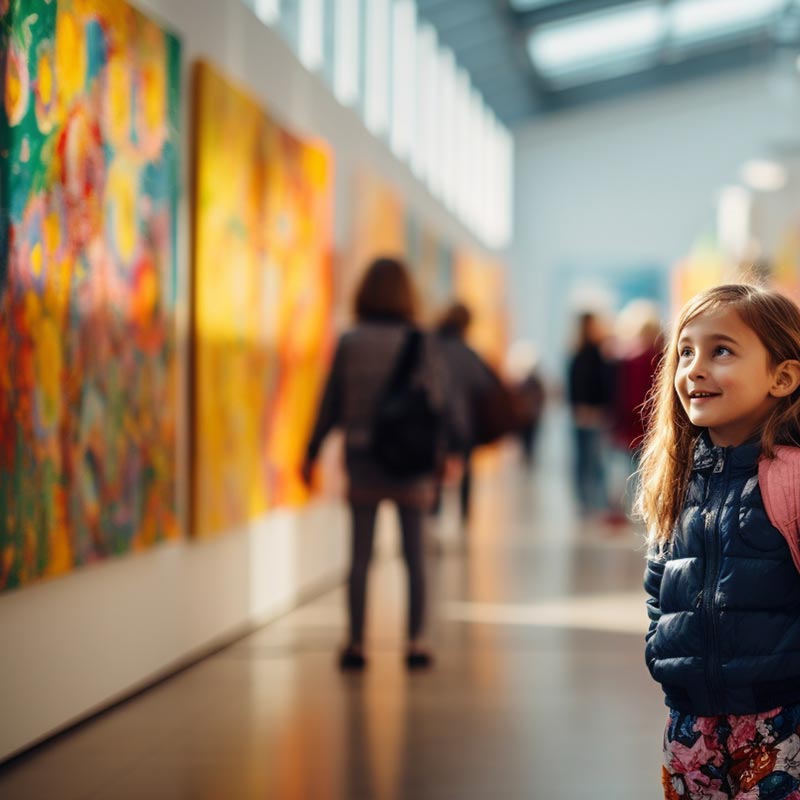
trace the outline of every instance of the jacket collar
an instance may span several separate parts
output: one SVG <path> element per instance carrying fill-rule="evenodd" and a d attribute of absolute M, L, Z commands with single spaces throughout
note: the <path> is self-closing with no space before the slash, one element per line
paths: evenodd
<path fill-rule="evenodd" d="M 711 468 L 721 457 L 725 458 L 730 464 L 732 468 L 746 469 L 754 466 L 757 462 L 761 452 L 761 439 L 755 438 L 735 447 L 731 446 L 725 447 L 713 445 L 706 428 L 697 439 L 693 456 L 693 470 L 701 470 Z"/>

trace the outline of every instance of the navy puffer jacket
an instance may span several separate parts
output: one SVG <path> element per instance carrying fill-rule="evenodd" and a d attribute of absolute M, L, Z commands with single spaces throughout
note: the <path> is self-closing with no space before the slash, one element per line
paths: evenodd
<path fill-rule="evenodd" d="M 697 443 L 685 504 L 667 552 L 649 557 L 645 575 L 650 626 L 646 639 L 646 661 L 653 677 L 663 685 L 668 707 L 703 716 L 752 714 L 800 701 L 800 578 L 784 537 L 769 521 L 763 503 L 757 475 L 760 444 L 756 442 L 725 448 L 713 446 L 705 433 Z"/>

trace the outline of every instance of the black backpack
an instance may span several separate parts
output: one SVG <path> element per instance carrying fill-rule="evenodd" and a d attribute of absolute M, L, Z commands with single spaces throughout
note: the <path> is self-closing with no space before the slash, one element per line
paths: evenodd
<path fill-rule="evenodd" d="M 386 385 L 380 397 L 372 429 L 371 454 L 387 474 L 399 478 L 410 478 L 432 472 L 439 466 L 440 444 L 443 422 L 443 414 L 434 408 L 427 388 L 415 380 L 415 374 L 419 365 L 423 341 L 422 332 L 415 330 L 408 334 Z"/>

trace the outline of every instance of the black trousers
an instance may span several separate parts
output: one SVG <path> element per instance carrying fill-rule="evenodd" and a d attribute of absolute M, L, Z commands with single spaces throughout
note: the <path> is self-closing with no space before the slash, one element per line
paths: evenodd
<path fill-rule="evenodd" d="M 372 556 L 377 509 L 377 505 L 351 505 L 352 521 L 352 554 L 348 585 L 348 598 L 350 621 L 350 643 L 359 645 L 363 642 L 368 568 Z M 423 533 L 425 513 L 419 510 L 407 507 L 398 507 L 402 537 L 403 552 L 408 578 L 408 638 L 412 640 L 419 638 L 423 631 L 425 612 L 425 581 Z"/>

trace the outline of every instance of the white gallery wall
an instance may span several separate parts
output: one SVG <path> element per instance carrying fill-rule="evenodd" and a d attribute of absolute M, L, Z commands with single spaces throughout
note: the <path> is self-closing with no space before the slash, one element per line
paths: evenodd
<path fill-rule="evenodd" d="M 0 639 L 4 644 L 0 662 L 0 761 L 116 700 L 297 603 L 302 597 L 342 579 L 346 562 L 347 516 L 341 503 L 319 501 L 300 511 L 278 511 L 208 542 L 185 538 L 144 553 L 112 560 L 0 595 Z M 335 247 L 342 252 L 349 232 L 355 173 L 365 165 L 380 173 L 404 195 L 411 210 L 455 244 L 476 246 L 470 235 L 391 154 L 388 145 L 369 134 L 357 114 L 338 103 L 320 77 L 309 73 L 277 34 L 263 25 L 239 0 L 145 0 L 135 5 L 162 22 L 181 38 L 183 47 L 183 163 L 179 234 L 179 341 L 186 356 L 188 308 L 188 132 L 191 65 L 198 58 L 208 59 L 262 100 L 268 111 L 299 134 L 319 136 L 330 144 L 335 158 Z M 179 457 L 182 477 L 186 475 L 187 431 L 184 427 Z M 186 485 L 180 491 L 180 508 L 186 509 Z M 185 373 L 182 379 L 183 399 L 187 392 Z"/>
<path fill-rule="evenodd" d="M 714 232 L 716 194 L 722 186 L 737 182 L 743 161 L 768 152 L 775 143 L 800 145 L 800 75 L 788 69 L 754 68 L 542 118 L 515 131 L 514 237 L 510 258 L 510 298 L 516 333 L 532 338 L 539 346 L 546 371 L 560 381 L 572 327 L 559 294 L 569 290 L 564 275 L 602 273 L 652 265 L 665 271 L 687 252 L 700 234 Z"/>

